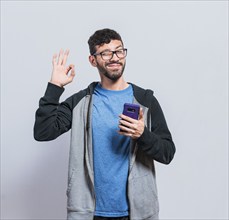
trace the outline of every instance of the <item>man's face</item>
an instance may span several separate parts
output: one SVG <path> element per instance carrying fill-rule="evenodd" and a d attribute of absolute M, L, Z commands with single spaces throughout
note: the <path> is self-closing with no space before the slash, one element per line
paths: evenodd
<path fill-rule="evenodd" d="M 96 46 L 96 52 L 95 61 L 95 65 L 98 69 L 99 73 L 113 81 L 117 81 L 122 75 L 124 71 L 125 67 L 125 57 L 121 58 L 118 58 L 123 56 L 119 55 L 121 52 L 123 48 L 122 42 L 118 40 L 111 40 L 111 42 L 107 44 L 105 44 L 101 46 Z M 118 56 L 114 53 L 110 53 L 110 51 L 117 51 Z M 113 57 L 109 59 L 109 53 Z M 99 54 L 102 53 L 102 56 Z"/>

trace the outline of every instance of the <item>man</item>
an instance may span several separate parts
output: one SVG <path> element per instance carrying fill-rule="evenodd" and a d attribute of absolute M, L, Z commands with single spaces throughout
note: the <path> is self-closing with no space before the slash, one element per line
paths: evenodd
<path fill-rule="evenodd" d="M 69 51 L 60 51 L 59 56 L 55 54 L 53 58 L 53 69 L 52 76 L 44 96 L 40 100 L 39 107 L 36 113 L 36 119 L 34 127 L 34 138 L 39 141 L 46 141 L 54 139 L 71 128 L 71 142 L 69 160 L 68 187 L 67 191 L 68 201 L 67 207 L 68 213 L 67 218 L 81 220 L 103 220 L 107 219 L 128 220 L 158 219 L 159 210 L 155 177 L 154 160 L 168 165 L 174 157 L 175 147 L 160 106 L 151 90 L 145 90 L 124 80 L 123 73 L 125 68 L 127 51 L 120 36 L 116 31 L 109 29 L 103 29 L 95 32 L 88 40 L 90 51 L 89 60 L 92 66 L 98 69 L 101 81 L 92 83 L 85 89 L 75 94 L 60 104 L 59 99 L 64 90 L 64 86 L 71 82 L 75 75 L 74 64 L 66 65 Z M 138 120 L 121 114 L 124 103 L 135 103 L 141 106 Z"/>

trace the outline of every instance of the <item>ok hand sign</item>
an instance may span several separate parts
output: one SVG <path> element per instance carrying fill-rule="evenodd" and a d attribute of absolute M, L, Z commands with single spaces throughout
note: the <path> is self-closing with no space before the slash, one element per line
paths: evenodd
<path fill-rule="evenodd" d="M 69 54 L 69 50 L 66 50 L 65 52 L 61 49 L 59 53 L 59 55 L 57 59 L 57 54 L 55 54 L 54 53 L 52 62 L 53 66 L 52 76 L 50 82 L 58 86 L 62 87 L 72 82 L 75 75 L 75 68 L 73 64 L 71 64 L 66 67 L 66 62 Z M 70 75 L 68 75 L 69 71 L 71 71 Z"/>

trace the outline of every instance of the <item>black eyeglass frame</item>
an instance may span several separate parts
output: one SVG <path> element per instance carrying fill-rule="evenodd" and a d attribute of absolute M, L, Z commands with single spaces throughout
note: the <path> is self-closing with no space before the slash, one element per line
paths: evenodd
<path fill-rule="evenodd" d="M 127 55 L 127 48 L 124 48 L 119 50 L 113 51 L 103 51 L 99 53 L 94 53 L 93 56 L 95 56 L 100 55 L 101 57 L 104 61 L 111 60 L 113 58 L 114 54 L 119 58 L 121 59 L 126 57 Z M 112 54 L 111 58 L 106 60 L 107 59 L 104 59 L 102 54 L 105 52 L 112 52 Z M 121 50 L 124 50 L 125 52 L 125 56 L 121 57 L 120 58 L 117 54 L 117 52 Z"/>

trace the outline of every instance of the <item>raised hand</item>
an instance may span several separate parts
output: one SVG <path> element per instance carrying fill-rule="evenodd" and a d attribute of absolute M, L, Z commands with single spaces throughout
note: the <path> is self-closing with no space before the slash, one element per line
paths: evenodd
<path fill-rule="evenodd" d="M 62 87 L 72 82 L 75 75 L 75 68 L 73 64 L 66 66 L 67 59 L 69 54 L 69 50 L 67 50 L 64 52 L 62 48 L 59 53 L 59 56 L 56 54 L 53 55 L 52 63 L 53 65 L 53 69 L 51 78 L 50 82 L 58 86 Z M 70 75 L 69 73 L 70 71 Z"/>

